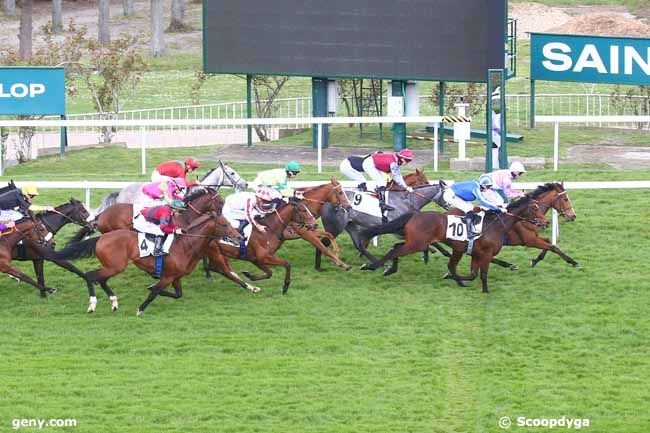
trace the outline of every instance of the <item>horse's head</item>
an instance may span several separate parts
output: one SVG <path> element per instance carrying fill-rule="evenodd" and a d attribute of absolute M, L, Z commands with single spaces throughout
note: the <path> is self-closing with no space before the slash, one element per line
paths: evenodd
<path fill-rule="evenodd" d="M 71 197 L 68 203 L 66 203 L 63 205 L 56 207 L 56 210 L 61 213 L 67 217 L 73 222 L 81 225 L 85 225 L 90 215 L 87 208 L 82 202 Z"/>
<path fill-rule="evenodd" d="M 555 196 L 551 203 L 551 207 L 555 209 L 558 213 L 564 217 L 566 221 L 574 221 L 577 217 L 574 209 L 566 191 L 564 188 L 563 183 L 553 183 L 553 189 Z"/>
<path fill-rule="evenodd" d="M 302 227 L 308 228 L 310 230 L 315 230 L 317 227 L 317 222 L 315 217 L 309 210 L 307 206 L 299 201 L 290 201 L 288 206 L 292 206 L 293 210 L 290 222 L 294 223 Z"/>
<path fill-rule="evenodd" d="M 185 203 L 189 209 L 199 215 L 200 215 L 210 212 L 216 212 L 220 214 L 224 205 L 224 201 L 216 189 L 204 186 L 194 186 L 188 193 L 184 200 Z"/>
<path fill-rule="evenodd" d="M 212 217 L 215 222 L 215 236 L 220 237 L 227 237 L 234 240 L 239 240 L 244 239 L 240 232 L 233 227 L 229 222 L 221 213 L 211 212 Z"/>
<path fill-rule="evenodd" d="M 231 167 L 224 163 L 220 160 L 218 166 L 210 171 L 201 179 L 200 183 L 207 186 L 222 186 L 233 187 L 238 192 L 245 190 L 248 186 L 248 183 Z"/>
<path fill-rule="evenodd" d="M 351 205 L 345 193 L 344 193 L 342 185 L 335 179 L 331 177 L 331 189 L 327 199 L 328 202 L 337 206 L 341 207 L 345 209 L 350 209 Z"/>
<path fill-rule="evenodd" d="M 424 173 L 424 169 L 417 168 L 415 172 L 409 175 L 409 176 L 413 176 L 413 183 L 409 183 L 407 180 L 407 183 L 409 186 L 416 187 L 420 186 L 429 185 L 430 181 L 429 180 Z"/>
<path fill-rule="evenodd" d="M 548 227 L 549 223 L 545 215 L 543 206 L 540 206 L 540 203 L 533 199 L 527 201 L 526 205 L 520 207 L 521 211 L 518 216 L 544 229 L 544 228 Z"/>

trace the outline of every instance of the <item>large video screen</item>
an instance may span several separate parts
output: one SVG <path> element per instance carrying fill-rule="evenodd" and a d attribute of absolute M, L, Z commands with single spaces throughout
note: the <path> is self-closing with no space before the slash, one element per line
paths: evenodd
<path fill-rule="evenodd" d="M 269 75 L 290 75 L 320 77 L 358 77 L 371 78 L 484 82 L 489 68 L 504 68 L 506 0 L 231 0 L 204 0 L 204 71 L 210 73 Z"/>

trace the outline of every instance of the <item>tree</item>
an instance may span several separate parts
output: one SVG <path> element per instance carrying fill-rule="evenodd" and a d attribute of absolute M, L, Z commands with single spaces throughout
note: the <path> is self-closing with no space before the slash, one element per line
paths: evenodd
<path fill-rule="evenodd" d="M 110 35 L 110 0 L 98 0 L 99 15 L 98 34 L 98 39 L 99 43 L 103 45 L 110 43 L 111 38 Z"/>
<path fill-rule="evenodd" d="M 255 101 L 254 104 L 257 118 L 270 118 L 274 116 L 276 112 L 273 103 L 290 77 L 285 76 L 281 77 L 255 76 L 252 83 Z M 195 71 L 195 77 L 196 81 L 191 85 L 191 97 L 194 104 L 200 104 L 200 92 L 203 85 L 214 75 L 209 75 L 202 71 Z M 269 141 L 268 125 L 252 125 L 261 141 Z M 246 76 L 240 78 L 246 79 Z"/>
<path fill-rule="evenodd" d="M 15 16 L 16 14 L 16 4 L 15 0 L 2 0 L 2 9 L 5 14 L 9 16 Z"/>
<path fill-rule="evenodd" d="M 620 113 L 631 113 L 636 116 L 645 116 L 650 115 L 650 86 L 637 85 L 635 86 L 630 85 L 623 87 L 617 84 L 612 92 L 612 100 L 614 107 L 621 111 Z M 637 129 L 646 129 L 650 127 L 650 123 L 646 122 L 637 122 Z"/>
<path fill-rule="evenodd" d="M 53 33 L 61 33 L 63 30 L 62 7 L 62 0 L 53 0 L 52 3 L 53 7 L 52 8 L 52 29 Z"/>
<path fill-rule="evenodd" d="M 154 57 L 159 57 L 163 55 L 166 49 L 164 37 L 163 24 L 163 0 L 151 0 L 151 31 L 152 35 L 151 46 L 151 55 Z"/>
<path fill-rule="evenodd" d="M 184 23 L 185 17 L 186 4 L 185 0 L 172 0 L 171 5 L 171 17 L 170 24 L 167 30 L 169 32 L 182 32 L 187 31 L 191 28 Z"/>
<path fill-rule="evenodd" d="M 134 0 L 122 0 L 123 8 L 123 15 L 126 16 L 131 16 L 135 14 L 134 5 Z"/>
<path fill-rule="evenodd" d="M 21 12 L 19 32 L 19 47 L 20 59 L 25 60 L 31 59 L 32 55 L 32 36 L 33 24 L 32 20 L 33 8 L 33 0 L 22 0 L 21 5 Z"/>

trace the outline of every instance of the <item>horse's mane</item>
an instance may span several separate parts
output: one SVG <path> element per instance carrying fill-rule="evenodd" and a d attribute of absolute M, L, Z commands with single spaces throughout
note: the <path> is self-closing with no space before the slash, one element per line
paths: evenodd
<path fill-rule="evenodd" d="M 554 183 L 549 182 L 539 186 L 534 190 L 528 193 L 523 197 L 519 199 L 513 201 L 507 205 L 508 210 L 515 210 L 522 206 L 527 205 L 530 200 L 538 198 L 541 195 L 545 193 L 556 189 L 560 184 Z"/>
<path fill-rule="evenodd" d="M 203 181 L 210 176 L 211 173 L 215 170 L 216 170 L 216 167 L 211 169 L 199 180 L 202 181 Z"/>
<path fill-rule="evenodd" d="M 188 190 L 188 192 L 184 199 L 185 204 L 186 203 L 196 199 L 208 193 L 209 191 L 207 187 L 199 185 L 192 185 Z"/>

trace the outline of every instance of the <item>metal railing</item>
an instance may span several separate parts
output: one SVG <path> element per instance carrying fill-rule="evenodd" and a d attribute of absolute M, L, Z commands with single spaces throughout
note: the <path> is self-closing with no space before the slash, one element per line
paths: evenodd
<path fill-rule="evenodd" d="M 650 112 L 650 98 L 639 96 L 633 96 L 629 98 L 617 99 L 607 94 L 536 94 L 536 107 L 537 115 L 570 116 L 619 116 L 642 115 Z M 234 102 L 134 110 L 127 110 L 111 115 L 110 119 L 135 121 L 157 119 L 210 119 L 229 120 L 246 118 L 246 100 Z M 307 118 L 312 116 L 312 99 L 308 97 L 278 99 L 274 101 L 271 117 L 280 118 Z M 527 127 L 530 123 L 530 94 L 511 94 L 506 96 L 506 101 L 509 127 Z M 430 95 L 420 95 L 420 114 L 424 116 L 438 115 L 438 105 L 432 100 Z M 636 129 L 650 129 L 649 124 L 623 124 L 608 122 L 593 122 L 582 126 L 599 127 L 612 127 Z M 67 114 L 68 120 L 95 120 L 106 119 L 106 116 L 99 113 Z M 481 95 L 474 104 L 481 105 L 481 110 L 473 114 L 475 121 L 481 125 L 485 116 L 485 96 Z M 197 124 L 186 129 L 236 128 L 232 125 L 203 125 Z M 310 123 L 278 125 L 280 129 L 302 129 L 311 127 Z M 89 127 L 71 127 L 68 132 L 97 132 Z M 460 102 L 461 95 L 446 95 L 448 103 Z M 172 125 L 160 125 L 153 130 L 172 130 L 180 128 Z M 137 127 L 121 127 L 120 131 L 137 131 Z M 338 117 L 348 115 L 344 110 L 339 110 Z M 383 106 L 387 106 L 385 100 Z"/>

